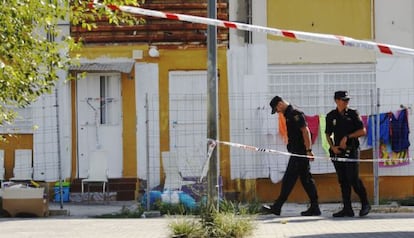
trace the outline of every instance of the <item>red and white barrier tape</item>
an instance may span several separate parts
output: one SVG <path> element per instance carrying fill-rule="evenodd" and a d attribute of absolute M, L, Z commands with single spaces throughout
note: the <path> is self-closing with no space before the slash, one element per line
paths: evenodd
<path fill-rule="evenodd" d="M 204 164 L 203 166 L 201 175 L 199 179 L 199 182 L 202 182 L 203 178 L 207 176 L 207 174 L 209 167 L 210 159 L 214 150 L 216 147 L 217 143 L 214 142 L 209 140 L 208 147 L 207 155 L 207 159 Z"/>
<path fill-rule="evenodd" d="M 312 156 L 296 154 L 277 150 L 264 148 L 254 147 L 256 146 L 247 145 L 231 142 L 208 139 L 209 147 L 210 148 L 212 143 L 216 146 L 218 144 L 222 144 L 247 150 L 260 152 L 271 153 L 279 154 L 288 156 L 292 156 L 305 158 L 310 159 L 322 159 L 334 161 L 347 162 L 386 162 L 387 159 L 356 159 L 350 158 L 334 157 L 316 156 Z M 411 158 L 394 158 L 391 160 L 398 161 L 410 161 L 413 159 Z M 208 158 L 211 156 L 209 153 Z"/>
<path fill-rule="evenodd" d="M 287 30 L 247 24 L 196 16 L 181 14 L 170 13 L 128 6 L 124 6 L 106 5 L 111 10 L 118 10 L 129 13 L 149 16 L 174 20 L 191 22 L 194 23 L 198 23 L 239 30 L 266 33 L 272 35 L 293 39 L 318 43 L 343 46 L 373 50 L 386 55 L 403 55 L 414 56 L 414 49 L 397 46 L 393 45 L 378 43 L 370 41 L 358 40 L 344 36 L 297 31 Z M 104 5 L 94 2 L 95 6 L 101 7 Z"/>

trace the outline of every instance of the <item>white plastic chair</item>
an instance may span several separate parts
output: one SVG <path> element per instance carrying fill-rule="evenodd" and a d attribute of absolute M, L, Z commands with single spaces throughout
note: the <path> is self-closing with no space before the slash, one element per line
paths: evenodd
<path fill-rule="evenodd" d="M 13 175 L 14 177 L 10 178 L 10 180 L 19 181 L 32 180 L 33 173 L 32 158 L 32 150 L 30 149 L 16 149 L 15 152 L 14 164 Z"/>
<path fill-rule="evenodd" d="M 88 177 L 84 179 L 81 180 L 81 188 L 82 196 L 83 198 L 85 184 L 88 185 L 88 201 L 89 199 L 89 187 L 91 184 L 95 184 L 102 185 L 102 191 L 105 199 L 106 192 L 108 180 L 108 169 L 107 165 L 108 161 L 108 154 L 106 151 L 102 150 L 91 151 L 89 158 L 89 162 Z"/>
<path fill-rule="evenodd" d="M 162 152 L 162 155 L 163 167 L 165 175 L 164 190 L 171 190 L 169 191 L 177 190 L 181 190 L 182 186 L 184 185 L 195 184 L 195 181 L 188 181 L 184 180 L 180 171 L 178 164 L 178 153 L 170 151 L 171 152 Z"/>

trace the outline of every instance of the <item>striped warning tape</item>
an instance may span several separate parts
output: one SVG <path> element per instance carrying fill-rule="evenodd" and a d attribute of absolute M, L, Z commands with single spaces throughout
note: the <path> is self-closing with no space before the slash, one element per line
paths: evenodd
<path fill-rule="evenodd" d="M 372 50 L 388 55 L 403 55 L 414 56 L 414 49 L 387 44 L 378 43 L 370 41 L 359 40 L 344 36 L 315 33 L 279 29 L 242 23 L 221 20 L 182 14 L 169 13 L 136 7 L 125 6 L 106 5 L 107 8 L 114 11 L 117 10 L 130 13 L 174 20 L 191 22 L 194 23 L 198 23 L 239 30 L 266 33 L 272 35 L 293 39 L 318 43 L 351 47 Z M 94 0 L 94 5 L 98 7 L 103 7 L 103 5 Z"/>
<path fill-rule="evenodd" d="M 209 140 L 208 147 L 207 155 L 207 159 L 204 164 L 202 168 L 202 172 L 200 178 L 199 177 L 199 182 L 202 182 L 203 178 L 207 176 L 207 174 L 209 167 L 210 159 L 212 155 L 214 150 L 216 147 L 217 143 L 213 142 L 214 141 Z"/>
<path fill-rule="evenodd" d="M 338 157 L 312 156 L 303 155 L 286 152 L 272 149 L 256 147 L 254 146 L 237 143 L 232 142 L 222 141 L 212 139 L 208 139 L 208 144 L 207 159 L 204 164 L 202 169 L 202 173 L 200 177 L 200 183 L 207 175 L 210 159 L 212 155 L 214 150 L 218 144 L 222 144 L 230 146 L 247 150 L 267 153 L 271 153 L 289 156 L 293 156 L 298 157 L 314 160 L 315 159 L 321 159 L 342 162 L 386 162 L 386 159 L 357 159 Z M 392 160 L 395 161 L 406 162 L 412 160 L 412 158 L 393 158 Z"/>
<path fill-rule="evenodd" d="M 269 153 L 273 153 L 282 155 L 300 157 L 310 159 L 322 159 L 334 161 L 345 162 L 384 162 L 387 160 L 385 159 L 358 159 L 339 157 L 314 156 L 303 155 L 286 152 L 272 149 L 256 147 L 254 146 L 237 143 L 231 142 L 208 139 L 209 146 L 209 148 L 211 144 L 217 145 L 218 144 L 222 144 L 247 150 L 261 152 Z M 403 162 L 412 160 L 412 158 L 394 158 L 391 160 L 399 161 L 403 161 Z"/>

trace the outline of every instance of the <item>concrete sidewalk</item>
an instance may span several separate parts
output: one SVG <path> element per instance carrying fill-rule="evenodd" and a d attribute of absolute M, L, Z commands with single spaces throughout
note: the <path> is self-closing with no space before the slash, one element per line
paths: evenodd
<path fill-rule="evenodd" d="M 409 207 L 381 206 L 373 206 L 372 212 L 367 217 L 339 218 L 333 218 L 332 214 L 341 208 L 341 204 L 321 204 L 322 215 L 311 217 L 300 217 L 300 211 L 306 210 L 306 206 L 297 204 L 286 204 L 282 209 L 282 213 L 280 217 L 272 215 L 260 216 L 257 220 L 258 228 L 255 232 L 253 237 L 258 238 L 282 237 L 323 238 L 345 238 L 349 237 L 368 238 L 390 238 L 414 237 L 414 216 L 413 209 Z M 360 208 L 357 203 L 353 205 L 355 214 L 358 214 Z"/>
<path fill-rule="evenodd" d="M 90 218 L 105 214 L 117 213 L 121 211 L 124 207 L 131 208 L 135 208 L 137 203 L 136 201 L 110 201 L 106 202 L 102 201 L 92 201 L 88 202 L 84 201 L 85 202 L 70 202 L 62 204 L 53 202 L 49 204 L 49 208 L 50 212 L 53 217 L 61 215 L 61 216 L 65 216 L 69 218 Z"/>
<path fill-rule="evenodd" d="M 283 207 L 281 216 L 267 215 L 259 215 L 256 220 L 257 227 L 251 238 L 280 238 L 284 237 L 301 238 L 314 238 L 318 237 L 327 238 L 351 237 L 366 238 L 387 238 L 414 237 L 414 213 L 412 207 L 397 207 L 387 206 L 373 207 L 373 211 L 367 217 L 341 218 L 332 218 L 332 213 L 340 208 L 340 204 L 321 204 L 322 216 L 300 217 L 300 212 L 306 209 L 306 205 L 289 203 Z M 104 238 L 109 237 L 130 238 L 145 237 L 154 238 L 171 236 L 168 226 L 175 218 L 170 217 L 123 219 L 96 219 L 92 216 L 119 212 L 123 206 L 132 206 L 135 202 L 111 202 L 107 204 L 102 203 L 88 204 L 64 204 L 63 210 L 70 215 L 52 216 L 44 218 L 0 218 L 0 237 L 22 238 L 29 237 L 87 238 L 94 237 Z M 48 207 L 52 210 L 60 210 L 60 204 L 52 204 Z M 354 208 L 357 215 L 359 210 L 357 203 Z"/>

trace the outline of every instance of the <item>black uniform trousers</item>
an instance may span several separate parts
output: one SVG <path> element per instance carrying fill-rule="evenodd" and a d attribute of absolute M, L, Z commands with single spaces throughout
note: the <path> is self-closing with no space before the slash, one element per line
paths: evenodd
<path fill-rule="evenodd" d="M 289 159 L 288 165 L 282 180 L 282 185 L 280 194 L 277 200 L 275 201 L 274 206 L 281 207 L 288 198 L 299 176 L 302 185 L 309 198 L 312 205 L 318 205 L 318 198 L 316 186 L 311 173 L 310 172 L 310 168 L 309 159 L 303 157 L 291 156 Z"/>
<path fill-rule="evenodd" d="M 351 202 L 351 189 L 353 188 L 356 193 L 360 199 L 362 205 L 368 204 L 367 192 L 359 176 L 359 162 L 349 162 L 353 160 L 349 159 L 348 161 L 333 161 L 333 165 L 334 165 L 340 186 L 341 190 L 343 203 L 344 205 L 344 209 L 352 209 Z M 359 148 L 351 151 L 349 158 L 359 158 Z"/>

